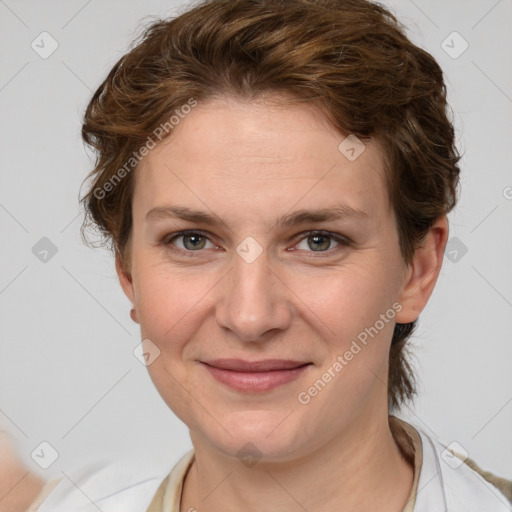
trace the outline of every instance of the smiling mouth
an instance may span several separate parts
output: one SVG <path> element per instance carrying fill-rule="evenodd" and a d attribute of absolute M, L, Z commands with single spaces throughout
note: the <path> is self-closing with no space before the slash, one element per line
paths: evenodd
<path fill-rule="evenodd" d="M 201 363 L 217 381 L 222 383 L 237 391 L 250 392 L 261 392 L 270 390 L 290 382 L 298 378 L 313 363 L 309 362 L 273 359 L 252 362 L 235 359 L 219 359 L 210 361 L 201 361 Z"/>

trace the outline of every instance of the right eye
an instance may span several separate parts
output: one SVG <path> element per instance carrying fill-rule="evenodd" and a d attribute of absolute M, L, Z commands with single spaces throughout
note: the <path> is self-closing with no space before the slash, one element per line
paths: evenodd
<path fill-rule="evenodd" d="M 174 243 L 175 240 L 181 240 L 182 247 L 177 246 L 178 250 L 183 252 L 198 252 L 202 249 L 204 249 L 206 244 L 209 239 L 206 234 L 200 231 L 186 230 L 176 233 L 168 234 L 163 238 L 162 243 L 164 246 L 168 246 L 172 248 L 176 246 Z M 210 241 L 215 248 L 217 246 Z"/>

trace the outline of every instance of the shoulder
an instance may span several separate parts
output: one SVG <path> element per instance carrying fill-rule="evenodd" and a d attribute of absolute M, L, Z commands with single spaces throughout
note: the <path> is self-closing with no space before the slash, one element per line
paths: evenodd
<path fill-rule="evenodd" d="M 444 503 L 445 509 L 449 512 L 480 512 L 484 510 L 491 510 L 495 512 L 512 512 L 512 505 L 510 495 L 505 495 L 512 487 L 512 482 L 496 476 L 489 472 L 483 470 L 472 461 L 456 443 L 446 444 L 428 435 L 419 428 L 415 427 L 421 438 L 423 454 L 423 461 L 418 489 L 418 504 L 422 502 L 427 504 L 429 500 L 428 495 L 435 498 L 438 503 Z M 420 492 L 424 488 L 430 487 L 429 492 Z M 418 512 L 422 512 L 423 508 L 419 505 Z"/>
<path fill-rule="evenodd" d="M 499 489 L 512 504 L 512 480 L 507 480 L 481 468 L 475 461 L 468 457 L 463 462 L 483 477 L 487 481 Z"/>
<path fill-rule="evenodd" d="M 112 512 L 122 510 L 126 512 L 139 512 L 147 509 L 160 485 L 169 473 L 171 467 L 160 464 L 156 465 L 148 461 L 119 461 L 102 465 L 97 464 L 69 474 L 63 473 L 61 477 L 52 480 L 48 482 L 27 512 L 72 512 L 76 511 L 85 512 L 93 511 Z"/>

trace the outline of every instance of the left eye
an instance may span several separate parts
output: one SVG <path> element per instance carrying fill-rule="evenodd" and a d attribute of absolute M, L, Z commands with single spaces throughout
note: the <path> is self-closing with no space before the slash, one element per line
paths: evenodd
<path fill-rule="evenodd" d="M 341 245 L 348 245 L 348 241 L 340 237 L 328 232 L 313 232 L 306 235 L 297 246 L 300 250 L 300 245 L 305 243 L 307 248 L 311 249 L 314 252 L 325 252 L 331 248 L 332 241 L 334 240 L 336 244 Z M 306 248 L 302 247 L 303 251 Z"/>

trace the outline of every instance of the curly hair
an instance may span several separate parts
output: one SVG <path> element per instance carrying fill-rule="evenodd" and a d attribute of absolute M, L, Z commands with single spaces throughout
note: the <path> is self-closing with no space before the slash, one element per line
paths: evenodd
<path fill-rule="evenodd" d="M 89 181 L 86 193 L 80 200 L 86 210 L 81 234 L 87 243 L 86 231 L 93 226 L 101 235 L 101 241 L 120 255 L 123 263 L 129 265 L 129 242 L 132 226 L 131 207 L 135 169 L 150 141 L 154 144 L 173 133 L 171 128 L 164 131 L 159 127 L 175 112 L 179 115 L 184 106 L 222 96 L 252 100 L 265 93 L 282 92 L 300 101 L 314 102 L 340 133 L 378 141 L 383 149 L 387 192 L 396 217 L 401 254 L 407 264 L 411 263 L 416 249 L 435 220 L 451 211 L 457 202 L 460 156 L 455 145 L 454 127 L 450 121 L 442 69 L 431 55 L 411 42 L 395 16 L 380 4 L 364 0 L 205 0 L 172 18 L 153 20 L 127 54 L 121 57 L 95 92 L 86 109 L 82 130 L 83 141 L 96 152 L 95 167 L 85 179 Z M 389 357 L 388 407 L 398 409 L 417 393 L 414 373 L 408 359 L 407 341 L 416 327 L 416 322 L 395 325 Z"/>

